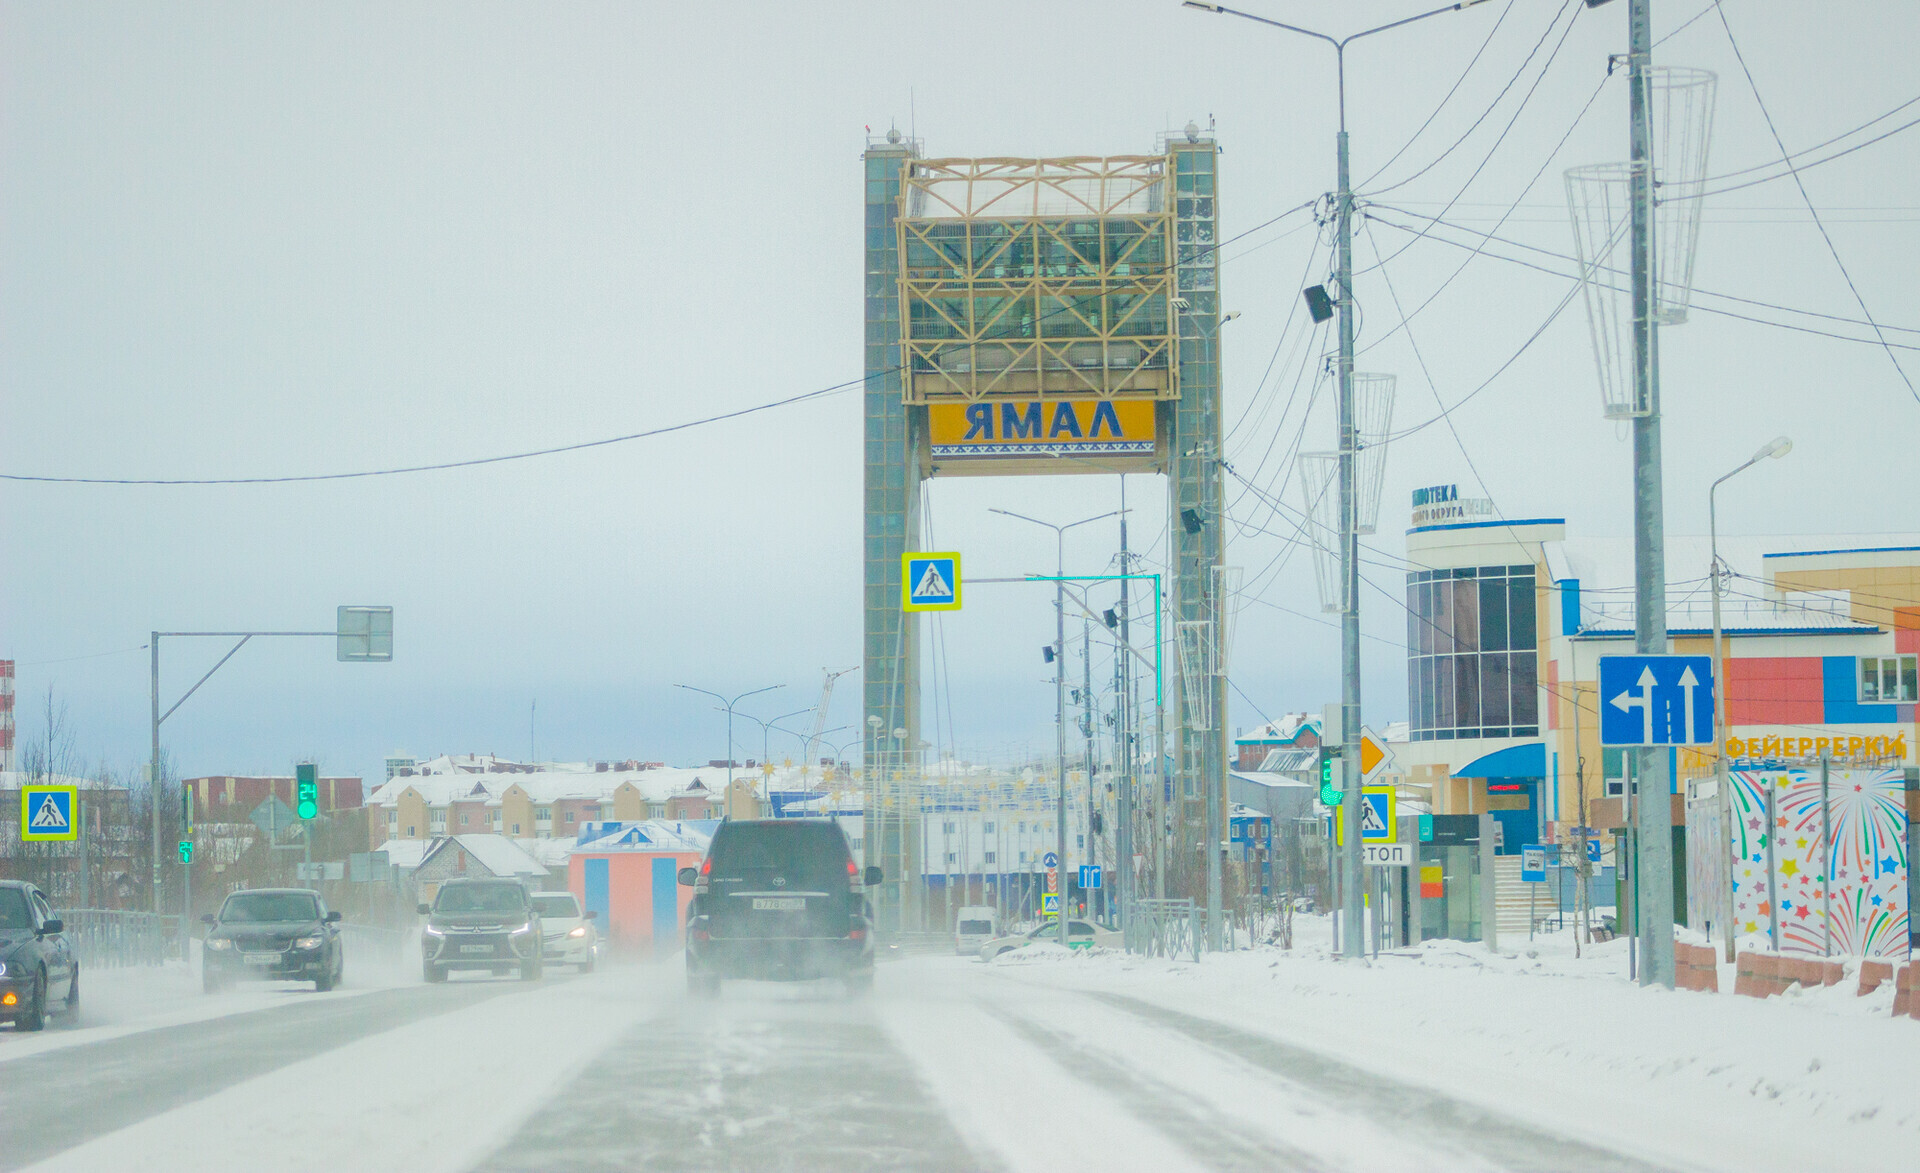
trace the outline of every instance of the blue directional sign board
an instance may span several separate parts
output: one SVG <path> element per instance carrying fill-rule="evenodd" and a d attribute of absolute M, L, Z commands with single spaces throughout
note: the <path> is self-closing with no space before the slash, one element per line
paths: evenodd
<path fill-rule="evenodd" d="M 960 556 L 959 552 L 923 553 L 908 552 L 902 556 L 902 608 L 908 612 L 961 609 L 961 579 Z"/>
<path fill-rule="evenodd" d="M 1079 876 L 1079 886 L 1083 889 L 1098 889 L 1102 887 L 1102 868 L 1098 865 L 1081 865 L 1078 870 Z"/>
<path fill-rule="evenodd" d="M 20 787 L 21 800 L 20 835 L 23 842 L 77 840 L 78 830 L 75 820 L 76 788 L 68 786 L 28 786 Z"/>
<path fill-rule="evenodd" d="M 1645 655 L 1599 656 L 1600 744 L 1610 747 L 1686 746 L 1712 743 L 1714 726 L 1713 673 L 1711 656 Z"/>

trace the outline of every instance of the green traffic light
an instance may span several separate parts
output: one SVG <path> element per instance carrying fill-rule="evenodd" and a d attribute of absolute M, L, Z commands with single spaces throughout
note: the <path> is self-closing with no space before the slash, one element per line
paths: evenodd
<path fill-rule="evenodd" d="M 309 820 L 316 818 L 318 814 L 318 798 L 317 765 L 310 763 L 301 763 L 296 766 L 297 793 L 296 798 L 296 814 L 300 819 Z"/>

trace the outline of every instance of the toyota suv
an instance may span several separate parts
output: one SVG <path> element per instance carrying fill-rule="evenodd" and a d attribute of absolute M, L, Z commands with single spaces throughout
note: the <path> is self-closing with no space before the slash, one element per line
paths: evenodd
<path fill-rule="evenodd" d="M 537 980 L 542 974 L 541 926 L 538 913 L 523 885 L 514 879 L 451 879 L 442 883 L 432 904 L 421 903 L 417 910 L 428 918 L 421 935 L 423 979 L 430 983 L 443 981 L 454 970 L 485 970 L 500 976 L 517 969 L 521 980 Z"/>
<path fill-rule="evenodd" d="M 852 992 L 872 987 L 874 954 L 870 930 L 871 910 L 862 888 L 882 881 L 880 868 L 858 869 L 841 826 L 829 819 L 728 820 L 718 828 L 701 865 L 680 869 L 679 882 L 695 890 L 687 911 L 686 967 L 689 991 L 697 996 L 716 996 L 724 979 L 799 980 L 838 976 Z"/>

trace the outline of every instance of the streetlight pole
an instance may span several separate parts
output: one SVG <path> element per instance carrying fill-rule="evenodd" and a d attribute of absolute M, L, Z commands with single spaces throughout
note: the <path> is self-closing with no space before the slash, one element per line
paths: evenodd
<path fill-rule="evenodd" d="M 735 714 L 735 706 L 746 697 L 784 687 L 780 685 L 767 686 L 742 693 L 730 700 L 720 694 L 683 684 L 676 684 L 675 687 L 709 696 L 721 702 L 728 719 L 727 728 L 727 788 L 722 810 L 726 810 L 725 803 L 730 803 L 732 798 L 731 789 L 733 778 L 733 718 Z"/>
<path fill-rule="evenodd" d="M 1184 7 L 1239 17 L 1323 41 L 1335 49 L 1337 70 L 1338 128 L 1336 143 L 1338 189 L 1335 197 L 1338 335 L 1338 470 L 1340 523 L 1343 758 L 1348 779 L 1341 804 L 1341 818 L 1348 830 L 1343 854 L 1344 956 L 1357 959 L 1364 955 L 1363 852 L 1359 832 L 1362 796 L 1358 766 L 1361 734 L 1358 540 L 1357 451 L 1354 404 L 1355 329 L 1352 283 L 1352 226 L 1353 200 L 1349 172 L 1349 145 L 1345 108 L 1344 50 L 1352 41 L 1438 15 L 1468 8 L 1485 0 L 1465 0 L 1339 38 L 1222 5 L 1185 0 Z"/>
<path fill-rule="evenodd" d="M 1791 451 L 1793 441 L 1782 435 L 1764 446 L 1744 463 L 1713 482 L 1709 492 L 1712 622 L 1713 631 L 1716 783 L 1723 823 L 1722 843 L 1729 901 L 1722 933 L 1726 961 L 1736 960 L 1735 931 L 1732 913 L 1733 872 L 1733 815 L 1725 747 L 1727 723 L 1725 677 L 1726 658 L 1721 613 L 1724 568 L 1717 551 L 1717 489 L 1721 484 L 1763 460 L 1782 458 Z"/>
<path fill-rule="evenodd" d="M 1067 831 L 1067 791 L 1065 705 L 1064 613 L 1065 609 L 1064 534 L 1067 530 L 1123 514 L 1123 510 L 1112 511 L 1063 525 L 1058 525 L 996 507 L 992 512 L 1022 520 L 1054 530 L 1056 537 L 1056 640 L 1054 644 L 1054 658 L 1056 693 L 1056 750 L 1058 781 L 1056 812 L 1058 897 L 1059 906 L 1057 921 L 1059 943 L 1066 948 L 1069 944 L 1068 921 L 1066 894 L 1068 868 Z"/>
<path fill-rule="evenodd" d="M 739 715 L 760 725 L 763 731 L 763 750 L 760 765 L 763 782 L 761 798 L 771 813 L 770 778 L 771 774 L 770 751 L 770 728 L 779 728 L 775 722 L 793 716 L 813 712 L 813 706 L 808 708 L 763 721 L 749 714 L 742 713 Z M 800 736 L 782 728 L 782 732 L 792 736 Z M 728 751 L 731 755 L 731 744 Z"/>

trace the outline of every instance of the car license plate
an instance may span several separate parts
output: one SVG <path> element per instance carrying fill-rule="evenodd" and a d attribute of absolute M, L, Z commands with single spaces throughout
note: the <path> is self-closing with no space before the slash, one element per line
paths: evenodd
<path fill-rule="evenodd" d="M 263 967 L 271 967 L 277 965 L 281 959 L 280 954 L 270 953 L 247 953 L 244 958 L 245 963 L 250 966 Z"/>
<path fill-rule="evenodd" d="M 752 901 L 752 908 L 757 911 L 796 911 L 805 909 L 805 897 L 755 897 Z"/>
<path fill-rule="evenodd" d="M 460 952 L 465 955 L 486 954 L 491 954 L 495 951 L 493 946 L 489 945 L 462 945 Z"/>

